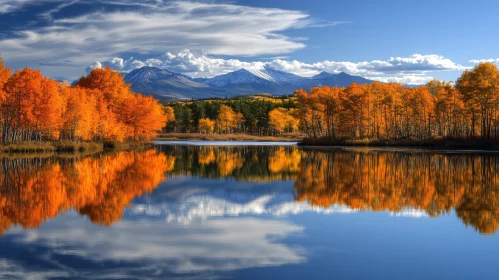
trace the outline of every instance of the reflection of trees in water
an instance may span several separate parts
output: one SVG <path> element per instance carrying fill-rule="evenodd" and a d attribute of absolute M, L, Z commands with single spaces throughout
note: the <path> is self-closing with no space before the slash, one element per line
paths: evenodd
<path fill-rule="evenodd" d="M 482 233 L 489 234 L 495 233 L 499 227 L 499 157 L 489 155 L 467 154 L 406 153 L 375 151 L 337 151 L 301 150 L 295 147 L 254 147 L 158 146 L 159 152 L 152 150 L 141 152 L 124 152 L 80 159 L 30 158 L 0 160 L 0 235 L 13 225 L 20 225 L 26 228 L 35 228 L 47 220 L 72 209 L 89 217 L 92 222 L 108 226 L 119 219 L 134 197 L 150 192 L 164 179 L 164 173 L 198 176 L 204 178 L 233 178 L 240 181 L 258 181 L 295 180 L 295 200 L 326 208 L 338 204 L 361 210 L 399 212 L 408 208 L 414 208 L 426 212 L 429 216 L 436 217 L 455 209 L 457 215 L 466 225 L 470 225 Z"/>
<path fill-rule="evenodd" d="M 205 178 L 233 178 L 240 181 L 257 181 L 264 182 L 280 180 L 289 180 L 294 179 L 299 169 L 299 165 L 302 152 L 294 147 L 262 146 L 160 146 L 161 151 L 168 155 L 176 155 L 175 167 L 172 173 L 177 174 L 197 176 Z"/>
<path fill-rule="evenodd" d="M 307 201 L 313 205 L 325 207 L 335 204 L 340 204 L 357 209 L 375 211 L 400 211 L 406 208 L 413 208 L 425 211 L 429 216 L 436 217 L 455 208 L 458 217 L 481 233 L 488 234 L 494 233 L 498 230 L 499 208 L 499 157 L 487 155 L 467 154 L 449 155 L 426 153 L 401 153 L 372 151 L 366 152 L 348 152 L 342 151 L 332 152 L 308 151 L 302 155 L 301 168 L 295 184 L 297 201 Z"/>
<path fill-rule="evenodd" d="M 1 159 L 0 182 L 0 235 L 13 225 L 20 225 L 26 228 L 35 228 L 45 221 L 71 209 L 89 217 L 92 222 L 108 226 L 120 219 L 124 211 L 134 197 L 139 196 L 146 192 L 151 192 L 158 184 L 164 180 L 164 172 L 173 169 L 172 163 L 175 160 L 153 150 L 140 152 L 123 152 L 80 159 L 31 158 L 27 159 Z"/>

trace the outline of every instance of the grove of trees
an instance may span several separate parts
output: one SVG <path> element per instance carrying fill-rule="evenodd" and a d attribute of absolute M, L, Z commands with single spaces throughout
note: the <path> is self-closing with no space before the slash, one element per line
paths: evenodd
<path fill-rule="evenodd" d="M 406 87 L 401 84 L 375 82 L 369 85 L 361 85 L 353 84 L 346 88 L 328 87 L 312 88 L 309 93 L 302 90 L 295 91 L 298 98 L 296 104 L 298 111 L 301 127 L 306 135 L 313 138 L 324 137 L 336 139 L 423 139 L 431 137 L 475 138 L 488 139 L 499 139 L 499 71 L 496 65 L 489 63 L 481 63 L 472 69 L 465 71 L 455 84 L 448 83 L 436 80 L 430 81 L 427 85 L 414 88 Z"/>
<path fill-rule="evenodd" d="M 92 140 L 114 140 L 121 141 L 129 139 L 138 140 L 147 140 L 155 136 L 157 131 L 161 130 L 166 124 L 171 113 L 163 108 L 154 98 L 133 93 L 118 72 L 107 68 L 95 69 L 87 76 L 80 79 L 73 85 L 58 82 L 43 76 L 40 71 L 27 68 L 13 72 L 7 68 L 0 58 L 0 119 L 1 127 L 0 132 L 3 143 L 16 143 L 26 141 L 53 140 L 87 141 Z"/>
<path fill-rule="evenodd" d="M 163 131 L 167 132 L 188 133 L 218 133 L 222 134 L 243 133 L 255 135 L 274 135 L 283 132 L 299 132 L 298 121 L 295 110 L 294 97 L 288 97 L 238 97 L 231 99 L 209 100 L 196 100 L 185 102 L 172 102 L 165 105 L 166 110 L 173 111 L 173 116 L 168 120 L 171 120 Z M 285 115 L 284 120 L 278 117 Z"/>

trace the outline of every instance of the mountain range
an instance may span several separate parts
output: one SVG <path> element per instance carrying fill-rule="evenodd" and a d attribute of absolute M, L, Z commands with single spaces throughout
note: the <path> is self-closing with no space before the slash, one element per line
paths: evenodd
<path fill-rule="evenodd" d="M 197 78 L 195 79 L 183 74 L 172 72 L 166 69 L 146 66 L 132 71 L 125 76 L 125 81 L 131 84 L 131 89 L 136 92 L 140 92 L 147 95 L 151 95 L 161 100 L 217 98 L 230 97 L 241 95 L 262 94 L 281 95 L 292 94 L 294 90 L 301 89 L 307 89 L 317 86 L 337 86 L 344 87 L 348 86 L 352 83 L 365 84 L 369 84 L 374 81 L 360 77 L 347 74 L 343 72 L 336 74 L 324 72 L 312 77 L 303 77 L 290 73 L 274 69 L 268 66 L 261 70 L 253 70 L 243 69 L 210 78 Z"/>

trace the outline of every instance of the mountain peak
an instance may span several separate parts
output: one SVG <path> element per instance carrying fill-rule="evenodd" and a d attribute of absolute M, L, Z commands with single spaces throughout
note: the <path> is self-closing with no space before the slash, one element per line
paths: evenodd
<path fill-rule="evenodd" d="M 162 80 L 176 77 L 189 80 L 193 79 L 185 75 L 179 73 L 175 73 L 163 68 L 156 67 L 150 66 L 145 66 L 134 70 L 129 73 L 125 76 L 125 81 L 128 83 L 133 83 L 137 81 L 149 80 L 150 81 Z"/>
<path fill-rule="evenodd" d="M 197 98 L 205 98 L 211 96 L 232 96 L 265 93 L 277 95 L 290 94 L 297 89 L 306 89 L 318 86 L 335 86 L 344 87 L 348 86 L 352 83 L 363 84 L 368 84 L 373 81 L 357 76 L 353 76 L 343 72 L 337 74 L 329 73 L 324 71 L 314 77 L 308 78 L 300 76 L 273 68 L 269 64 L 259 68 L 244 68 L 228 73 L 211 78 L 193 79 L 183 74 L 172 72 L 164 68 L 146 66 L 132 71 L 125 76 L 125 82 L 132 84 L 132 89 L 138 92 L 152 94 L 162 99 L 173 98 L 180 98 L 184 99 Z"/>
<path fill-rule="evenodd" d="M 315 79 L 323 79 L 328 78 L 336 75 L 325 71 L 322 71 L 322 72 L 310 78 Z"/>
<path fill-rule="evenodd" d="M 270 82 L 268 75 L 263 72 L 259 70 L 249 69 L 245 69 L 243 68 L 236 71 L 221 75 L 204 81 L 205 84 L 212 86 L 225 87 L 231 85 L 247 84 L 252 83 L 256 83 L 261 84 Z"/>

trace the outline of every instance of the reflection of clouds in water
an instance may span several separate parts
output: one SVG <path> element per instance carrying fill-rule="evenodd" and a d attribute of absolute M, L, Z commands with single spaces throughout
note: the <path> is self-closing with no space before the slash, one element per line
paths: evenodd
<path fill-rule="evenodd" d="M 405 209 L 399 212 L 390 212 L 390 215 L 396 217 L 406 217 L 419 218 L 428 217 L 428 215 L 424 210 L 412 209 Z"/>
<path fill-rule="evenodd" d="M 184 224 L 188 224 L 197 219 L 206 219 L 212 217 L 222 217 L 246 215 L 259 215 L 268 214 L 276 216 L 282 216 L 310 212 L 327 214 L 340 213 L 351 213 L 356 211 L 344 206 L 335 205 L 326 209 L 312 206 L 305 202 L 294 202 L 292 194 L 270 194 L 258 196 L 239 194 L 235 195 L 233 194 L 229 197 L 221 198 L 209 195 L 194 195 L 171 202 L 152 204 L 134 204 L 129 213 L 139 216 L 151 216 L 166 217 L 168 222 L 176 222 Z"/>
<path fill-rule="evenodd" d="M 216 271 L 227 271 L 247 268 L 300 263 L 306 261 L 301 249 L 277 243 L 278 240 L 303 231 L 303 227 L 281 220 L 276 221 L 252 218 L 233 218 L 208 220 L 190 224 L 188 227 L 180 224 L 168 224 L 159 220 L 143 219 L 131 221 L 125 220 L 108 228 L 92 225 L 73 214 L 68 214 L 46 224 L 39 229 L 25 232 L 18 229 L 8 234 L 13 236 L 16 243 L 32 246 L 46 246 L 52 255 L 81 258 L 93 263 L 119 262 L 120 266 L 129 267 L 135 274 L 149 266 L 150 273 L 154 271 L 165 273 L 183 274 L 194 273 L 199 274 Z M 0 276 L 15 275 L 21 271 L 18 266 L 4 262 Z M 114 271 L 100 271 L 94 268 L 95 272 L 101 275 L 117 273 Z M 60 265 L 62 271 L 56 270 L 52 273 L 71 273 L 71 269 L 65 269 Z M 49 271 L 45 278 L 50 278 Z"/>
<path fill-rule="evenodd" d="M 0 279 L 53 279 L 59 278 L 70 277 L 70 273 L 66 271 L 54 270 L 50 269 L 48 270 L 42 269 L 38 270 L 34 269 L 28 269 L 20 264 L 18 264 L 7 259 L 0 259 Z"/>

